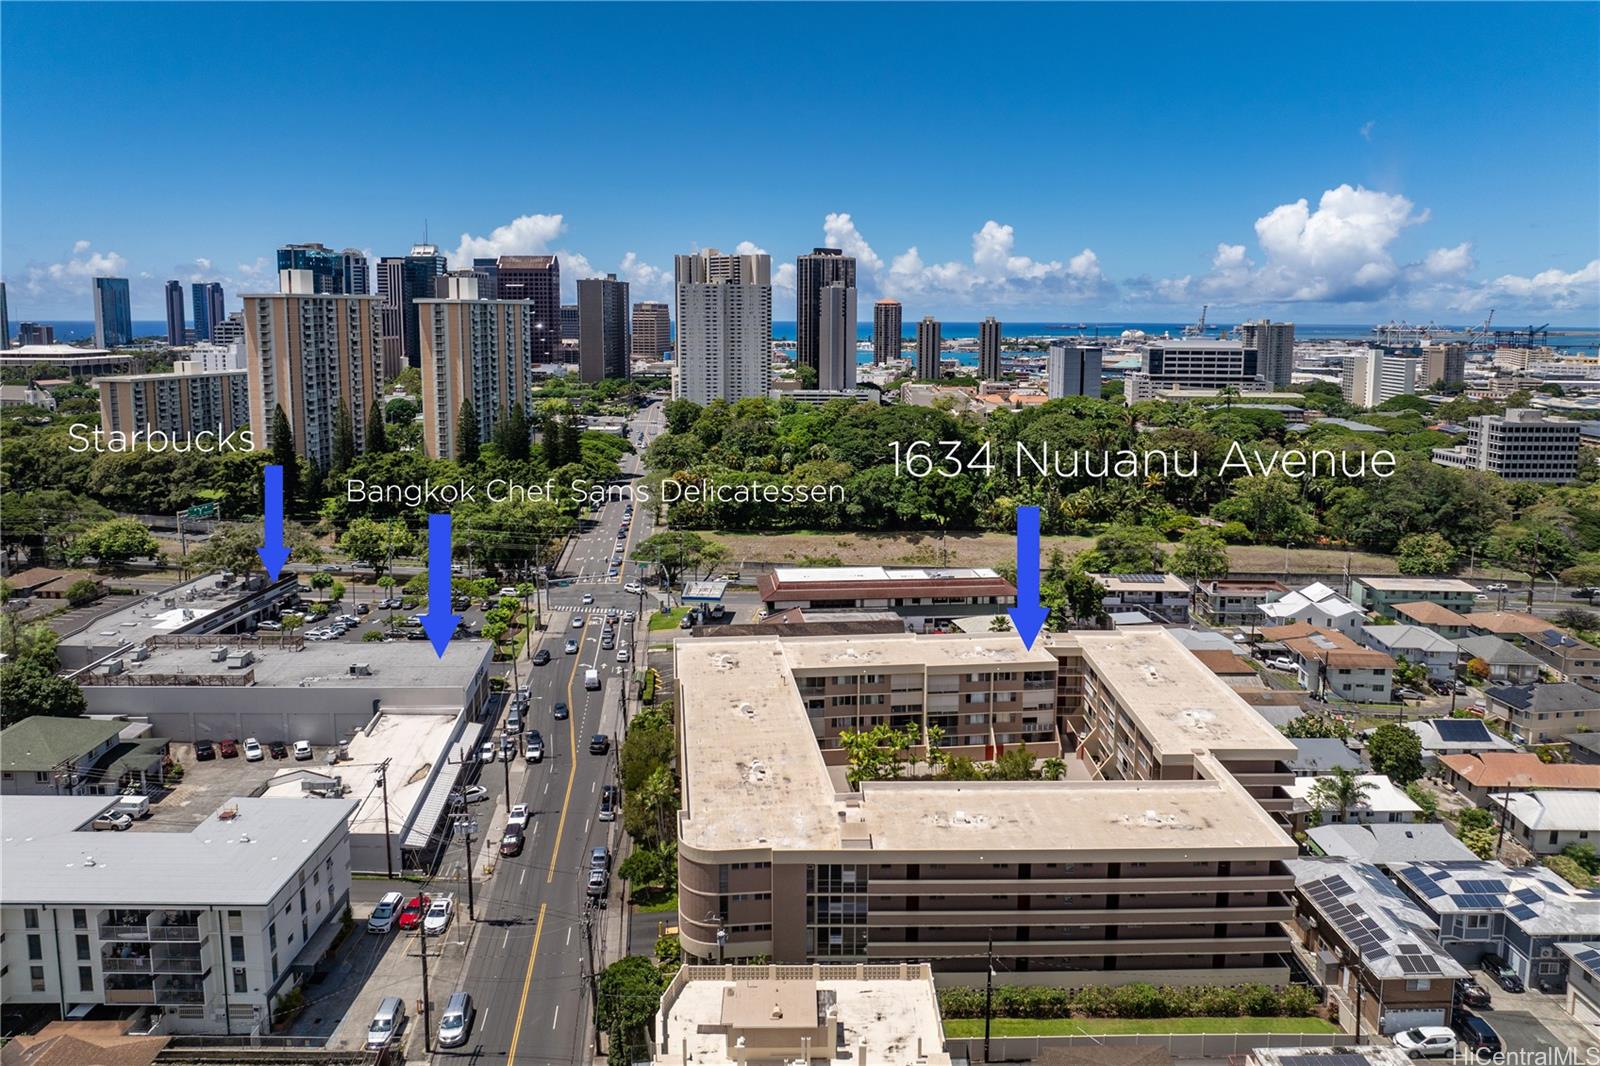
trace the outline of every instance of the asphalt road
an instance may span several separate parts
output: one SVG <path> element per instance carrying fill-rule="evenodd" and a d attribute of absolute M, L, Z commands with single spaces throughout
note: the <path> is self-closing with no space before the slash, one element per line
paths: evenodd
<path fill-rule="evenodd" d="M 601 785 L 615 781 L 616 738 L 620 731 L 620 711 L 615 701 L 604 707 L 605 682 L 629 676 L 638 663 L 617 664 L 615 650 L 602 650 L 603 611 L 640 609 L 640 597 L 623 592 L 624 574 L 605 578 L 626 504 L 619 498 L 606 504 L 570 545 L 561 575 L 589 578 L 550 588 L 549 627 L 528 650 L 548 649 L 552 660 L 542 668 L 519 662 L 518 672 L 531 692 L 530 726 L 543 734 L 547 754 L 542 763 L 532 766 L 511 802 L 527 802 L 534 813 L 522 855 L 500 859 L 494 873 L 477 891 L 478 928 L 460 988 L 473 996 L 477 1017 L 466 1046 L 434 1054 L 437 1063 L 558 1063 L 587 1061 L 594 1034 L 585 978 L 590 963 L 585 927 L 590 918 L 584 883 L 592 848 L 603 843 L 615 852 L 621 836 L 621 821 L 603 823 L 597 818 Z M 645 508 L 639 507 L 625 544 L 629 547 L 650 533 Z M 619 624 L 616 642 L 640 655 L 646 642 L 634 640 L 633 626 Z M 589 754 L 589 737 L 602 731 L 613 737 L 610 755 Z M 636 424 L 660 427 L 662 418 L 658 404 L 641 413 Z M 601 673 L 602 689 L 586 690 L 582 673 L 591 665 Z M 556 701 L 566 701 L 571 717 L 561 722 L 552 717 Z M 592 928 L 598 957 L 602 923 L 594 913 Z M 563 654 L 569 637 L 580 640 L 578 655 Z M 624 473 L 637 473 L 637 460 L 629 457 Z M 574 616 L 586 619 L 581 629 L 571 626 Z"/>

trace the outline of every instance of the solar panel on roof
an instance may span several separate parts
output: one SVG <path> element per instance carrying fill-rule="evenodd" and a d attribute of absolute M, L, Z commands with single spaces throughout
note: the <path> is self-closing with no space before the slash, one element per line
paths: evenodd
<path fill-rule="evenodd" d="M 1543 898 L 1537 890 L 1529 888 L 1520 889 L 1513 893 L 1516 899 L 1524 903 L 1531 903 L 1540 901 Z"/>
<path fill-rule="evenodd" d="M 1442 719 L 1435 722 L 1435 728 L 1441 740 L 1447 743 L 1487 743 L 1492 739 L 1482 721 L 1457 719 Z"/>
<path fill-rule="evenodd" d="M 1522 920 L 1530 919 L 1536 916 L 1536 912 L 1530 907 L 1525 904 L 1519 904 L 1509 909 L 1508 913 L 1515 918 Z"/>

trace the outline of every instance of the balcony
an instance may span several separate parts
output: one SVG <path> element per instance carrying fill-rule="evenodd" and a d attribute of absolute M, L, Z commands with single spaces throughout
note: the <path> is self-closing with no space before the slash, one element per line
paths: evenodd
<path fill-rule="evenodd" d="M 971 895 L 1024 894 L 1093 895 L 1140 893 L 1144 894 L 1214 892 L 1269 892 L 1292 893 L 1294 886 L 1292 875 L 1281 874 L 1252 876 L 1134 877 L 1055 878 L 945 879 L 926 877 L 916 880 L 873 877 L 869 885 L 873 894 L 896 895 Z"/>
<path fill-rule="evenodd" d="M 109 987 L 104 990 L 104 1001 L 109 1004 L 127 1004 L 154 1005 L 156 1001 L 156 994 L 154 988 L 113 988 Z"/>
<path fill-rule="evenodd" d="M 993 941 L 993 952 L 1006 957 L 1153 956 L 1230 954 L 1272 954 L 1289 950 L 1287 936 L 1243 938 L 1172 938 L 1158 939 Z M 869 942 L 867 950 L 867 959 L 922 959 L 972 954 L 975 946 L 982 947 L 986 941 L 981 935 L 969 941 Z"/>
<path fill-rule="evenodd" d="M 1286 903 L 1280 906 L 1216 908 L 1205 906 L 1175 908 L 1014 910 L 1010 909 L 956 910 L 885 910 L 874 908 L 867 914 L 868 925 L 876 927 L 916 927 L 950 925 L 985 927 L 1046 926 L 1094 926 L 1115 925 L 1125 929 L 1136 929 L 1142 924 L 1192 923 L 1199 925 L 1276 922 L 1293 919 L 1294 908 Z"/>

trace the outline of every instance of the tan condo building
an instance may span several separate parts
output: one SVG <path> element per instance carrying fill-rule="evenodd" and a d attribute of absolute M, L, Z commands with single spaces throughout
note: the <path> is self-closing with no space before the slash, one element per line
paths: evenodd
<path fill-rule="evenodd" d="M 471 399 L 480 443 L 489 440 L 497 424 L 516 403 L 528 414 L 532 367 L 534 363 L 535 305 L 532 300 L 500 300 L 478 299 L 478 279 L 469 273 L 446 276 L 448 298 L 417 300 L 425 450 L 431 458 L 456 459 L 462 401 Z"/>

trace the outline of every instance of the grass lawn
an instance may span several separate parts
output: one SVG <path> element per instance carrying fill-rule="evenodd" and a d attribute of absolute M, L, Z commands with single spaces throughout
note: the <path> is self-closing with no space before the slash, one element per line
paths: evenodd
<path fill-rule="evenodd" d="M 648 627 L 650 631 L 670 630 L 678 628 L 681 621 L 688 613 L 689 608 L 685 606 L 680 606 L 664 612 L 658 611 L 652 614 L 649 619 Z"/>
<path fill-rule="evenodd" d="M 663 896 L 660 890 L 645 890 L 631 896 L 633 905 L 637 911 L 646 913 L 675 912 L 678 907 L 678 897 L 675 891 Z"/>
<path fill-rule="evenodd" d="M 993 1036 L 1037 1036 L 1093 1034 L 1306 1033 L 1329 1033 L 1338 1031 L 1337 1027 L 1320 1018 L 1262 1017 L 1188 1017 L 1163 1019 L 1037 1019 L 993 1018 L 991 1030 Z M 946 1036 L 953 1038 L 983 1037 L 984 1019 L 945 1019 L 944 1024 Z"/>

